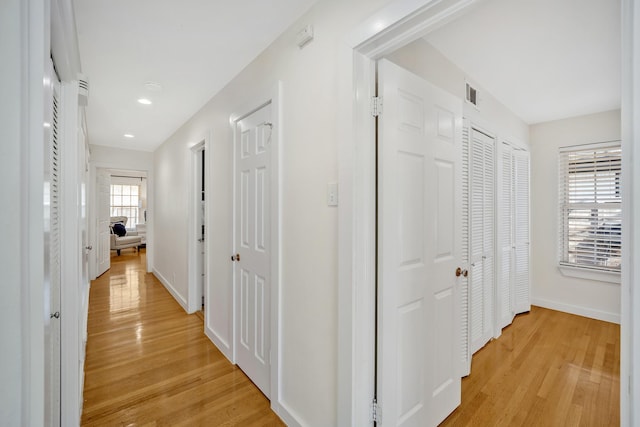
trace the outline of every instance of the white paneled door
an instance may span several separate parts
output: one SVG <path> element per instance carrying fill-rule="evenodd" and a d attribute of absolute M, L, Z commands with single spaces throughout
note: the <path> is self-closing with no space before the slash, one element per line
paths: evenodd
<path fill-rule="evenodd" d="M 96 277 L 101 275 L 110 268 L 110 179 L 110 175 L 106 169 L 98 168 L 96 173 L 97 177 L 97 238 L 97 266 Z"/>
<path fill-rule="evenodd" d="M 378 173 L 378 333 L 377 398 L 383 414 L 381 422 L 382 426 L 436 426 L 459 405 L 461 396 L 460 361 L 460 309 L 457 268 L 461 266 L 461 145 L 462 103 L 458 99 L 405 70 L 385 60 L 378 62 L 378 80 L 384 108 L 379 118 Z"/>
<path fill-rule="evenodd" d="M 270 212 L 270 150 L 272 130 L 271 117 L 271 103 L 236 122 L 235 136 L 235 192 L 234 196 L 235 214 L 235 253 L 232 258 L 234 262 L 235 316 L 236 331 L 235 336 L 236 362 L 240 367 L 268 398 L 270 393 L 270 289 L 271 227 Z"/>

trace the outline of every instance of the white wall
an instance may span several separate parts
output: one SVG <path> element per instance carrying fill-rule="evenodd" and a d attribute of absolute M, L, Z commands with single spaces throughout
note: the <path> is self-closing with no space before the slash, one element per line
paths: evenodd
<path fill-rule="evenodd" d="M 302 425 L 327 426 L 336 425 L 337 367 L 337 209 L 326 206 L 326 184 L 338 179 L 337 120 L 339 46 L 348 32 L 388 0 L 321 1 L 221 91 L 154 153 L 156 180 L 156 226 L 158 231 L 156 241 L 156 269 L 187 301 L 187 238 L 190 146 L 201 141 L 211 131 L 208 166 L 210 172 L 207 190 L 211 248 L 211 269 L 207 286 L 207 305 L 210 315 L 208 326 L 221 341 L 231 342 L 232 338 L 231 308 L 232 192 L 232 135 L 229 117 L 258 93 L 271 89 L 278 79 L 283 82 L 282 243 L 281 394 L 272 398 Z M 306 24 L 314 25 L 315 39 L 302 50 L 295 43 L 295 33 Z"/>
<path fill-rule="evenodd" d="M 90 201 L 89 218 L 89 236 L 91 244 L 94 248 L 98 248 L 96 232 L 96 214 L 98 192 L 95 191 L 97 178 L 96 169 L 101 168 L 140 171 L 146 172 L 147 216 L 147 239 L 149 243 L 146 250 L 147 264 L 147 271 L 152 271 L 154 263 L 154 251 L 152 243 L 154 239 L 153 220 L 154 196 L 153 192 L 154 184 L 154 168 L 153 153 L 144 151 L 130 150 L 116 148 L 97 145 L 90 145 L 90 165 L 89 188 Z M 95 279 L 97 250 L 94 250 L 90 260 L 90 278 Z"/>
<path fill-rule="evenodd" d="M 21 154 L 22 101 L 21 96 L 21 37 L 20 0 L 2 1 L 0 8 L 0 52 L 3 52 L 3 65 L 0 69 L 0 91 L 3 95 L 0 101 L 0 133 L 2 141 L 0 145 L 0 160 L 3 166 L 0 170 L 0 198 L 4 206 L 13 206 L 13 209 L 2 209 L 2 223 L 9 226 L 4 227 L 3 234 L 4 245 L 0 245 L 0 258 L 2 265 L 3 292 L 0 301 L 0 336 L 2 340 L 2 361 L 0 367 L 0 419 L 6 425 L 21 425 L 22 379 L 23 366 L 22 361 L 22 346 L 23 320 L 21 316 L 21 287 L 22 281 L 21 268 L 22 250 L 21 227 L 22 220 L 21 197 Z"/>
<path fill-rule="evenodd" d="M 110 168 L 117 169 L 130 170 L 153 171 L 153 153 L 144 151 L 130 150 L 116 148 L 98 145 L 90 145 L 90 162 L 97 164 L 101 167 L 108 164 Z"/>
<path fill-rule="evenodd" d="M 515 144 L 526 147 L 529 139 L 529 126 L 521 119 L 503 105 L 481 86 L 475 83 L 472 76 L 468 75 L 465 71 L 459 68 L 424 39 L 419 39 L 386 57 L 391 61 L 414 73 L 463 100 L 465 100 L 466 82 L 468 82 L 478 90 L 479 99 L 478 108 L 468 103 L 464 102 L 464 116 L 491 133 L 498 134 L 501 139 L 505 139 Z"/>
<path fill-rule="evenodd" d="M 532 286 L 533 304 L 615 322 L 620 322 L 620 285 L 611 283 L 563 276 L 557 266 L 558 177 L 557 168 L 558 147 L 563 146 L 617 140 L 621 137 L 620 110 L 537 124 L 530 127 L 531 157 L 531 176 L 532 190 L 531 194 L 532 260 Z"/>

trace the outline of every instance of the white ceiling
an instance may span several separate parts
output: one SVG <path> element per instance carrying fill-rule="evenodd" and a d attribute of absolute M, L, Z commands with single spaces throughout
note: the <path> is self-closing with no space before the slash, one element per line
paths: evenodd
<path fill-rule="evenodd" d="M 620 108 L 621 61 L 620 0 L 487 0 L 473 11 L 450 24 L 428 35 L 424 38 L 518 116 L 530 124 Z"/>
<path fill-rule="evenodd" d="M 317 0 L 179 0 L 74 0 L 82 70 L 91 83 L 87 116 L 90 143 L 132 149 L 151 151 L 161 144 L 313 4 Z M 149 81 L 157 82 L 163 87 L 160 92 L 149 91 L 144 84 Z M 142 97 L 150 99 L 154 102 L 149 106 L 140 105 L 136 100 Z M 126 139 L 124 133 L 134 134 L 135 138 Z"/>
<path fill-rule="evenodd" d="M 232 2 L 220 0 L 74 0 L 82 67 L 91 84 L 87 115 L 90 143 L 132 149 L 152 151 L 161 144 L 317 0 L 236 0 Z M 620 0 L 486 0 L 475 10 L 424 38 L 528 124 L 619 108 L 620 104 Z M 149 81 L 158 82 L 163 87 L 161 92 L 148 91 L 144 84 Z M 150 98 L 154 103 L 147 107 L 136 102 L 141 97 Z M 125 133 L 136 135 L 133 139 L 124 138 Z"/>

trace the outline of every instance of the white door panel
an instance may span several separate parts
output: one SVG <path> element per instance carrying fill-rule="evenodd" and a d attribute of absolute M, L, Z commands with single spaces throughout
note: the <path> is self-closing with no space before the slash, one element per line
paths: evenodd
<path fill-rule="evenodd" d="M 110 175 L 107 170 L 98 167 L 97 172 L 97 188 L 98 192 L 97 215 L 97 232 L 98 238 L 97 243 L 97 269 L 96 276 L 100 276 L 110 268 L 110 179 Z"/>
<path fill-rule="evenodd" d="M 530 260 L 529 247 L 530 242 L 529 211 L 530 207 L 529 202 L 529 152 L 522 150 L 514 150 L 514 179 L 515 201 L 514 224 L 515 249 L 514 258 L 514 305 L 516 313 L 520 313 L 530 311 L 531 304 L 530 299 L 530 282 L 529 278 L 530 274 L 529 269 Z"/>
<path fill-rule="evenodd" d="M 50 61 L 47 68 L 49 84 L 45 86 L 47 106 L 45 113 L 45 121 L 50 124 L 45 129 L 44 193 L 44 232 L 44 289 L 46 309 L 45 308 L 44 347 L 44 389 L 45 393 L 44 410 L 44 419 L 45 425 L 55 427 L 60 425 L 61 419 L 61 327 L 59 317 L 61 298 L 61 225 L 60 195 L 61 185 L 61 127 L 62 129 L 60 86 L 53 69 L 53 65 Z"/>
<path fill-rule="evenodd" d="M 235 276 L 237 297 L 236 316 L 236 362 L 268 398 L 270 391 L 270 296 L 271 292 L 270 273 L 271 245 L 270 232 L 270 161 L 269 150 L 272 126 L 271 122 L 271 105 L 269 104 L 237 122 L 236 134 L 239 138 L 236 143 L 236 192 L 235 196 L 236 216 L 235 220 L 236 252 L 240 259 L 235 264 Z"/>
<path fill-rule="evenodd" d="M 469 256 L 470 262 L 470 352 L 474 353 L 485 345 L 494 335 L 494 276 L 495 203 L 495 139 L 472 127 L 470 131 L 469 185 L 470 197 L 470 252 Z"/>
<path fill-rule="evenodd" d="M 513 240 L 513 214 L 514 210 L 513 171 L 513 151 L 511 147 L 503 142 L 501 145 L 500 181 L 499 179 L 500 189 L 499 194 L 500 198 L 499 219 L 500 227 L 498 231 L 498 240 L 500 249 L 499 266 L 499 276 L 497 281 L 498 319 L 498 328 L 502 329 L 511 323 L 514 317 L 513 292 L 513 271 L 514 267 Z"/>
<path fill-rule="evenodd" d="M 460 376 L 457 362 L 460 349 L 459 305 L 455 271 L 460 262 L 460 138 L 462 106 L 460 101 L 416 76 L 385 60 L 379 62 L 379 86 L 384 102 L 384 112 L 379 119 L 378 178 L 379 276 L 378 343 L 378 400 L 383 410 L 382 425 L 407 426 L 436 426 L 460 403 Z"/>

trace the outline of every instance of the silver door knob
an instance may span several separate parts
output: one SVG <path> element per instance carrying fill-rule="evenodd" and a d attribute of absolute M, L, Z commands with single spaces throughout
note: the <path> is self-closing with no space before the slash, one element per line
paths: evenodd
<path fill-rule="evenodd" d="M 91 249 L 92 251 L 92 245 L 88 245 L 90 246 L 86 246 L 85 249 L 90 251 Z"/>
<path fill-rule="evenodd" d="M 233 255 L 231 256 L 231 260 L 234 261 L 240 261 L 240 255 L 239 253 L 235 255 Z"/>

